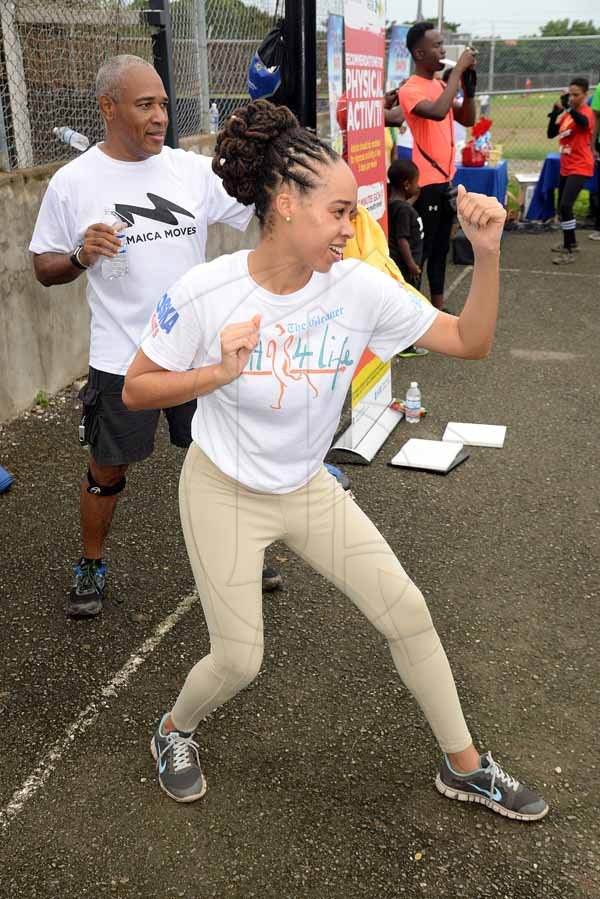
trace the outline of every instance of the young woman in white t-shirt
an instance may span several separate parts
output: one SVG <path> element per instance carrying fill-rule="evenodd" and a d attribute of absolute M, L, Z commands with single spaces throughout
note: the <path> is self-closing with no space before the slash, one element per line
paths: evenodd
<path fill-rule="evenodd" d="M 177 802 L 199 799 L 207 789 L 192 733 L 203 718 L 250 683 L 259 672 L 263 651 L 261 572 L 264 549 L 279 539 L 339 588 L 387 639 L 395 666 L 422 709 L 444 754 L 435 786 L 448 797 L 480 802 L 509 817 L 525 821 L 540 818 L 548 811 L 546 803 L 474 748 L 462 712 L 450 668 L 423 598 L 378 530 L 323 466 L 356 364 L 367 346 L 385 361 L 411 343 L 460 358 L 483 358 L 491 348 L 498 306 L 500 237 L 506 213 L 494 198 L 459 191 L 458 217 L 474 248 L 475 262 L 470 293 L 460 318 L 440 313 L 411 291 L 365 263 L 342 259 L 344 246 L 352 234 L 357 188 L 352 171 L 329 146 L 299 126 L 291 111 L 259 100 L 232 114 L 218 137 L 213 166 L 229 194 L 255 209 L 261 225 L 261 240 L 256 250 L 238 252 L 192 268 L 159 302 L 142 345 L 126 377 L 123 400 L 132 409 L 172 406 L 198 397 L 190 448 L 179 480 L 182 527 L 211 639 L 211 652 L 193 667 L 172 710 L 164 715 L 151 743 L 162 788 Z"/>

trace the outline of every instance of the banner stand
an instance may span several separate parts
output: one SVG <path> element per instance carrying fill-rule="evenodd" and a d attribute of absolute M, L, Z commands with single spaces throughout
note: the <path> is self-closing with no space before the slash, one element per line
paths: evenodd
<path fill-rule="evenodd" d="M 404 416 L 402 412 L 394 408 L 395 401 L 386 406 L 377 404 L 361 403 L 362 414 L 360 420 L 350 425 L 332 446 L 330 452 L 343 453 L 343 462 L 350 464 L 369 464 L 395 428 Z"/>

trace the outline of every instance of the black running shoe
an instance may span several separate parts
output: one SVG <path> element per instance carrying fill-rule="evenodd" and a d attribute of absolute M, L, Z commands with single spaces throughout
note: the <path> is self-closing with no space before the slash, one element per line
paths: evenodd
<path fill-rule="evenodd" d="M 283 582 L 281 574 L 275 569 L 265 564 L 263 567 L 262 578 L 262 588 L 263 592 L 272 592 L 280 588 Z"/>
<path fill-rule="evenodd" d="M 84 618 L 97 616 L 102 610 L 102 602 L 106 581 L 106 565 L 103 561 L 99 563 L 94 561 L 87 562 L 82 558 L 75 568 L 75 582 L 70 592 L 66 616 Z"/>
<path fill-rule="evenodd" d="M 543 799 L 509 775 L 494 761 L 490 752 L 481 756 L 481 768 L 467 774 L 459 774 L 452 769 L 445 756 L 435 784 L 439 792 L 449 798 L 484 804 L 495 812 L 515 820 L 526 821 L 533 821 L 541 819 L 547 814 L 549 807 Z"/>
<path fill-rule="evenodd" d="M 167 715 L 165 715 L 151 741 L 150 750 L 157 764 L 159 783 L 164 792 L 177 802 L 191 802 L 199 799 L 206 793 L 207 785 L 201 769 L 197 745 L 193 739 L 192 733 L 173 731 L 165 735 L 163 731 L 163 725 Z"/>

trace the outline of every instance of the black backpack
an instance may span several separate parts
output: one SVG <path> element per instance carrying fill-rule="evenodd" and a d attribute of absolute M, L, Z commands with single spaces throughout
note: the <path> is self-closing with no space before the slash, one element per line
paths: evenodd
<path fill-rule="evenodd" d="M 250 64 L 248 76 L 248 92 L 253 100 L 261 98 L 268 99 L 276 105 L 288 105 L 293 96 L 293 76 L 289 62 L 285 41 L 284 26 L 284 19 L 279 19 L 261 43 Z"/>

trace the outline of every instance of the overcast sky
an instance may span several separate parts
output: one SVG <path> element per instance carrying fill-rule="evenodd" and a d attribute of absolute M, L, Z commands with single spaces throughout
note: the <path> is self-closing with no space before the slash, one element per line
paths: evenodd
<path fill-rule="evenodd" d="M 468 0 L 444 0 L 444 17 L 450 21 L 461 23 L 461 29 L 476 35 L 484 36 L 492 34 L 492 28 L 498 36 L 506 37 L 539 34 L 539 27 L 549 20 L 568 17 L 583 20 L 593 20 L 596 27 L 600 27 L 600 0 L 575 0 L 571 3 L 560 0 L 502 0 L 502 4 L 494 0 L 482 0 L 478 3 Z M 415 18 L 418 0 L 387 0 L 387 19 L 399 21 Z M 422 0 L 425 17 L 437 17 L 437 6 L 434 0 Z"/>

